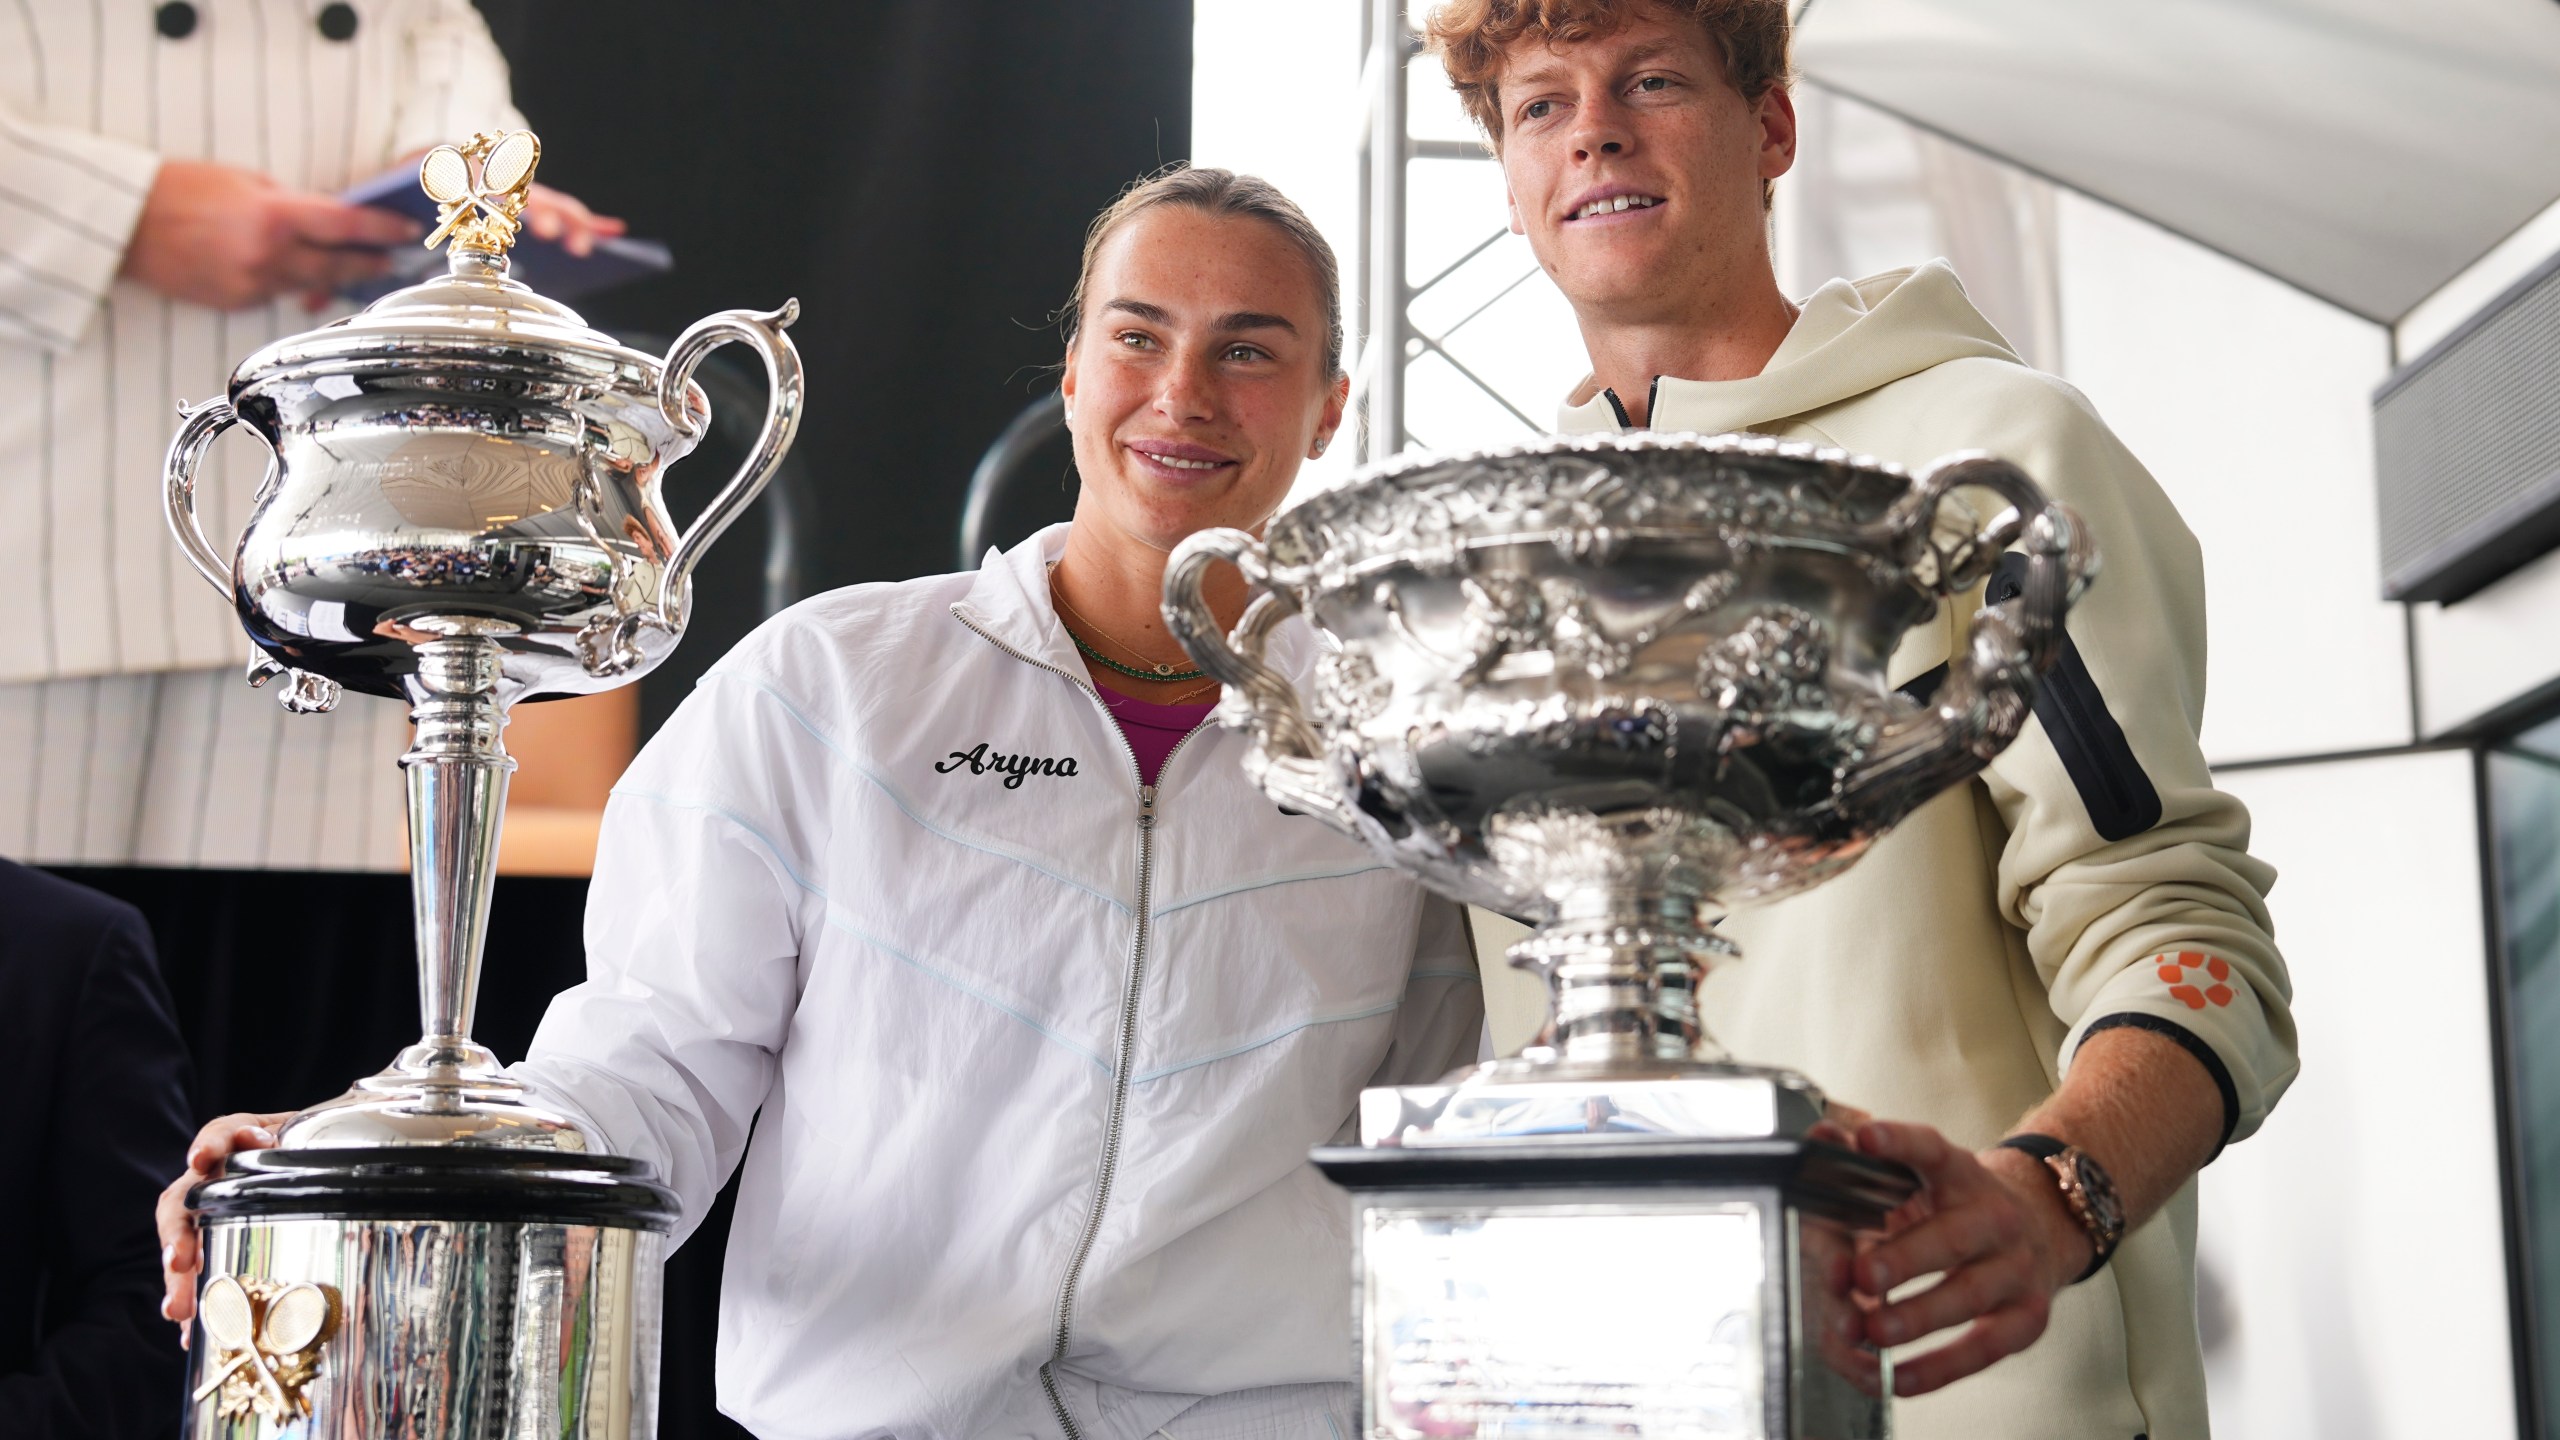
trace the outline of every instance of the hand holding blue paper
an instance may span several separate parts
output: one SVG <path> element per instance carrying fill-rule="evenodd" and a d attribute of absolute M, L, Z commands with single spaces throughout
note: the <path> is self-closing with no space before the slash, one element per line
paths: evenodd
<path fill-rule="evenodd" d="M 512 276 L 552 298 L 570 300 L 672 269 L 672 255 L 662 242 L 628 237 L 621 219 L 598 215 L 574 197 L 547 186 L 535 185 L 522 217 L 523 236 L 510 252 Z M 356 184 L 339 197 L 346 202 L 393 211 L 432 228 L 438 221 L 437 204 L 421 189 L 416 165 L 405 163 Z M 419 246 L 393 247 L 389 272 L 343 286 L 338 293 L 360 305 L 436 271 L 444 263 L 440 255 Z"/>

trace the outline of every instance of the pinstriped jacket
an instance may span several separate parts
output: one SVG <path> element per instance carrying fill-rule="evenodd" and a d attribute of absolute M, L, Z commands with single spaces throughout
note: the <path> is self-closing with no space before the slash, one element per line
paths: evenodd
<path fill-rule="evenodd" d="M 838 591 L 786 611 L 722 661 L 641 754 L 609 805 L 588 912 L 589 979 L 554 1002 L 522 1070 L 556 1088 L 618 1151 L 653 1161 L 681 1194 L 688 1228 L 745 1156 L 723 1287 L 718 1382 L 722 1409 L 765 1437 L 1058 1433 L 1143 1437 L 1203 1396 L 1253 1392 L 1273 1434 L 1325 1434 L 1325 1414 L 1346 1412 L 1352 1364 L 1348 1206 L 1305 1162 L 1309 1147 L 1349 1134 L 1360 1087 L 1438 1077 L 1475 1056 L 1482 996 L 1461 914 L 1311 819 L 1284 815 L 1243 776 L 1243 736 L 1211 726 L 1185 740 L 1147 789 L 1050 606 L 1044 568 L 1064 542 L 1060 526 L 966 574 Z M 1272 647 L 1284 671 L 1312 663 L 1314 639 L 1292 624 Z"/>
<path fill-rule="evenodd" d="M 292 298 L 230 314 L 172 301 L 116 276 L 161 159 L 211 160 L 258 171 L 289 187 L 333 193 L 430 143 L 522 121 L 509 100 L 506 68 L 469 0 L 365 0 L 325 7 L 307 0 L 204 0 L 161 6 L 142 0 L 28 0 L 0 12 L 0 614 L 0 682 L 236 664 L 246 652 L 233 619 L 186 566 L 160 518 L 159 475 L 178 400 L 216 393 L 234 364 L 270 340 L 320 323 Z M 265 456 L 247 440 L 219 445 L 199 492 L 207 530 L 221 542 L 244 524 Z"/>

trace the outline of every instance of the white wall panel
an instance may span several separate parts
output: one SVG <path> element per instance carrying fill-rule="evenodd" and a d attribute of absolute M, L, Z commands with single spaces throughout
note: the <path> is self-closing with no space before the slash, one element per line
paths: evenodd
<path fill-rule="evenodd" d="M 2560 250 L 2560 199 L 2554 202 L 2401 318 L 2394 328 L 2402 362 L 2413 360 L 2457 329 L 2484 306 Z"/>
<path fill-rule="evenodd" d="M 2421 721 L 2429 735 L 2442 733 L 2560 678 L 2560 553 L 2545 556 L 2461 602 L 2448 606 L 2415 606 Z"/>
<path fill-rule="evenodd" d="M 2516 1434 L 2489 1043 L 2488 985 L 2470 756 L 2446 752 L 2232 774 L 2222 780 L 2257 816 L 2253 848 L 2283 872 L 2271 904 L 2297 990 L 2303 1073 L 2263 1130 L 2210 1166 L 2203 1178 L 2201 1248 L 2215 1432 L 2245 1440 L 2508 1440 Z"/>
<path fill-rule="evenodd" d="M 1356 329 L 1360 208 L 1358 155 L 1364 102 L 1360 89 L 1361 0 L 1294 0 L 1279 6 L 1264 0 L 1195 0 L 1191 155 L 1166 157 L 1258 175 L 1277 186 L 1303 209 L 1338 254 L 1347 326 Z M 1346 430 L 1344 441 L 1302 467 L 1296 494 L 1310 493 L 1337 483 L 1351 468 L 1355 449 Z"/>
<path fill-rule="evenodd" d="M 2204 546 L 2211 623 L 2205 751 L 2218 762 L 2402 744 L 2409 736 L 2405 637 L 2399 608 L 2380 600 L 2369 392 L 2389 368 L 2386 332 L 2139 220 L 2067 193 L 2061 202 L 2063 370 L 2158 478 Z"/>

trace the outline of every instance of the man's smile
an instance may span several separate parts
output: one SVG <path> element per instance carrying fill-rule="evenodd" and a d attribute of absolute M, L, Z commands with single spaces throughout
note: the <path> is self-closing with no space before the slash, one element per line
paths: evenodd
<path fill-rule="evenodd" d="M 1581 223 L 1634 212 L 1650 210 L 1665 203 L 1661 196 L 1626 185 L 1607 185 L 1587 191 L 1573 202 L 1564 215 L 1564 223 Z"/>

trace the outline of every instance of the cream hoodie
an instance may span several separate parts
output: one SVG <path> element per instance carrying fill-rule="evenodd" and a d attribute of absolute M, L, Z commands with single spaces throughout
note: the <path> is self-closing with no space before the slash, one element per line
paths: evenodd
<path fill-rule="evenodd" d="M 1847 874 L 1811 892 L 1725 920 L 1745 959 L 1716 969 L 1703 992 L 1709 1026 L 1740 1058 L 1799 1068 L 1838 1100 L 1884 1117 L 1927 1122 L 1969 1147 L 1989 1146 L 2056 1088 L 2078 1042 L 2095 1028 L 2137 1024 L 2180 1041 L 2205 1064 L 2224 1094 L 2226 1140 L 2252 1133 L 2298 1069 L 2289 984 L 2263 901 L 2274 872 L 2246 852 L 2250 821 L 2240 801 L 2215 789 L 2197 741 L 2206 678 L 2204 591 L 2198 546 L 2157 484 L 2068 384 L 2022 365 L 1943 261 L 1818 290 L 1760 376 L 1723 383 L 1657 379 L 1648 415 L 1657 430 L 1755 432 L 1843 447 L 1917 469 L 1947 452 L 1979 447 L 2011 460 L 2087 520 L 2104 570 L 2067 623 L 2072 645 L 2043 690 L 2034 721 L 1979 779 L 1925 804 Z M 2194 1299 L 2195 1186 L 2125 1241 L 2107 1270 L 2058 1296 L 2047 1333 L 2033 1348 L 1945 1391 L 1896 1406 L 1902 1440 L 2202 1440 L 2208 1429 Z M 1978 589 L 1909 634 L 1890 665 L 1889 684 L 1926 687 L 1954 651 L 1985 595 Z M 1566 432 L 1624 429 L 1617 401 L 1604 390 L 1562 411 Z"/>

